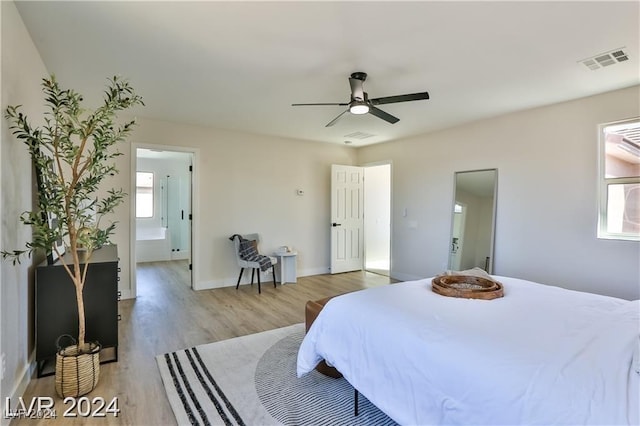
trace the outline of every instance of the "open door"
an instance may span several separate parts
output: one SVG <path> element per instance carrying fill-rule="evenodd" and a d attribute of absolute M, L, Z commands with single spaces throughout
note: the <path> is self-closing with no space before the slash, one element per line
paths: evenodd
<path fill-rule="evenodd" d="M 363 193 L 364 185 L 363 181 L 364 169 L 356 166 L 332 165 L 331 174 L 331 274 L 359 270 L 363 269 L 363 246 L 364 236 Z"/>

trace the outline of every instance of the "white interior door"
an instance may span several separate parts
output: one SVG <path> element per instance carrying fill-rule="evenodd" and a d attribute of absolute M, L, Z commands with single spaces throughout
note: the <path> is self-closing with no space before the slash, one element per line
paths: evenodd
<path fill-rule="evenodd" d="M 363 198 L 363 183 L 364 169 L 360 167 L 337 165 L 332 165 L 331 174 L 331 274 L 359 270 L 363 268 L 363 235 L 364 231 Z"/>

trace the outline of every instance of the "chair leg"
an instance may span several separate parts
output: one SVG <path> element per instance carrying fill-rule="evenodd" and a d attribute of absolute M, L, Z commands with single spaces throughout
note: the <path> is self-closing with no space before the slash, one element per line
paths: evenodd
<path fill-rule="evenodd" d="M 273 277 L 274 288 L 276 288 L 276 282 L 275 267 L 276 266 L 272 265 L 272 269 Z"/>
<path fill-rule="evenodd" d="M 254 282 L 255 269 L 255 268 L 252 269 L 251 284 L 252 286 Z"/>
<path fill-rule="evenodd" d="M 241 268 L 239 276 L 236 287 L 236 291 L 239 287 L 239 285 L 243 274 L 244 268 Z"/>
<path fill-rule="evenodd" d="M 260 270 L 258 270 L 257 277 L 259 294 L 261 294 L 261 287 L 260 274 Z M 254 270 L 255 272 L 255 269 Z"/>

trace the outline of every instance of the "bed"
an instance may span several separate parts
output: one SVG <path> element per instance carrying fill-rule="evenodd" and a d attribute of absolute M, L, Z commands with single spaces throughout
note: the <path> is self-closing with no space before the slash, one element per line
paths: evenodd
<path fill-rule="evenodd" d="M 631 301 L 569 290 L 514 278 L 493 276 L 504 285 L 504 297 L 492 300 L 480 300 L 445 297 L 431 292 L 431 279 L 401 283 L 354 292 L 331 299 L 320 313 L 302 342 L 298 355 L 297 374 L 301 376 L 310 372 L 322 358 L 337 368 L 358 391 L 398 423 L 409 425 L 454 424 L 540 424 L 603 425 L 639 423 L 640 349 L 640 301 Z"/>

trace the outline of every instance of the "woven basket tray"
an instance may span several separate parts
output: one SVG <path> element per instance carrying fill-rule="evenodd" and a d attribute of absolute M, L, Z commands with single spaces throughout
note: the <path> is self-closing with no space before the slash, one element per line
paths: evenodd
<path fill-rule="evenodd" d="M 476 276 L 464 275 L 444 275 L 433 278 L 432 283 L 432 291 L 443 296 L 453 297 L 490 300 L 504 296 L 502 283 L 500 283 Z"/>

